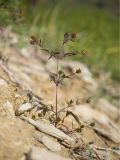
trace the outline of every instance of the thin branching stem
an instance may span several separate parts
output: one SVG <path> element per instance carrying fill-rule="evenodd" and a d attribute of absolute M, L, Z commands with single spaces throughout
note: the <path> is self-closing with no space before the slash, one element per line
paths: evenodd
<path fill-rule="evenodd" d="M 57 113 L 58 105 L 58 85 L 56 85 L 56 103 L 55 107 L 56 105 L 56 109 L 55 112 L 56 116 L 55 127 L 57 124 L 58 112 Z"/>
<path fill-rule="evenodd" d="M 57 125 L 58 113 L 58 83 L 54 84 L 56 85 L 56 102 L 55 107 L 56 105 L 55 109 L 56 107 L 55 111 L 56 117 L 55 123 L 55 127 Z M 58 68 L 59 62 L 57 58 L 56 71 L 57 76 L 58 74 L 58 70 L 59 72 Z"/>
<path fill-rule="evenodd" d="M 53 114 L 55 117 L 55 121 L 54 123 L 56 127 L 58 123 L 58 119 L 60 112 L 62 112 L 66 109 L 72 106 L 73 102 L 74 101 L 70 101 L 70 102 L 67 107 L 65 107 L 62 109 L 58 111 L 58 88 L 61 83 L 63 86 L 62 81 L 67 78 L 72 79 L 72 76 L 76 75 L 74 74 L 78 74 L 82 71 L 79 69 L 78 69 L 74 72 L 68 75 L 67 75 L 61 70 L 59 70 L 59 60 L 61 60 L 68 56 L 75 55 L 76 55 L 80 52 L 75 51 L 73 52 L 65 52 L 65 48 L 64 47 L 67 43 L 71 41 L 72 43 L 75 40 L 76 36 L 76 34 L 74 33 L 70 33 L 66 32 L 64 35 L 64 38 L 61 45 L 59 50 L 57 51 L 51 51 L 43 47 L 43 41 L 34 36 L 31 36 L 31 38 L 30 42 L 33 46 L 33 44 L 37 44 L 40 48 L 42 50 L 50 54 L 50 55 L 49 59 L 54 58 L 52 57 L 56 58 L 56 73 L 49 72 L 50 77 L 51 81 L 53 81 L 55 85 L 55 109 L 53 109 L 54 114 Z M 75 115 L 72 116 L 75 117 L 77 119 Z M 73 114 L 71 113 L 69 112 L 69 114 Z"/>
<path fill-rule="evenodd" d="M 71 80 L 72 78 L 72 76 L 75 75 L 76 72 L 73 73 L 66 76 L 69 77 Z M 65 78 L 64 77 L 60 79 L 59 82 L 62 82 Z"/>

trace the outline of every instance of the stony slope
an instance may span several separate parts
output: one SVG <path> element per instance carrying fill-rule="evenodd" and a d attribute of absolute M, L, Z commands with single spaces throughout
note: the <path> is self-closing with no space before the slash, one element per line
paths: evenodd
<path fill-rule="evenodd" d="M 66 60 L 62 61 L 60 67 L 64 69 L 66 73 L 70 73 L 79 67 L 83 71 L 78 77 L 78 75 L 72 80 L 65 81 L 63 86 L 60 87 L 59 92 L 59 109 L 65 107 L 67 101 L 71 99 L 78 100 L 73 107 L 69 108 L 69 113 L 75 114 L 79 120 L 79 124 L 76 118 L 70 115 L 66 117 L 63 123 L 60 122 L 57 130 L 49 121 L 50 111 L 46 111 L 43 117 L 43 111 L 45 108 L 49 109 L 50 105 L 55 105 L 55 96 L 54 85 L 49 78 L 48 71 L 55 71 L 55 59 L 48 61 L 48 55 L 39 51 L 40 50 L 29 45 L 25 48 L 21 49 L 16 48 L 16 43 L 19 43 L 16 35 L 3 29 L 1 33 L 1 41 L 0 54 L 2 55 L 0 61 L 0 160 L 21 160 L 28 159 L 32 160 L 53 159 L 57 160 L 61 159 L 95 159 L 102 160 L 119 159 L 120 155 L 120 130 L 119 126 L 120 122 L 119 115 L 120 117 L 120 110 L 115 107 L 103 97 L 94 98 L 98 91 L 99 87 L 99 82 L 92 78 L 92 74 L 86 66 L 79 62 L 70 61 Z M 81 126 L 85 126 L 79 131 L 73 131 L 73 129 Z M 85 103 L 88 97 L 92 97 L 92 101 L 89 103 Z M 8 62 L 3 62 L 3 58 L 8 58 Z M 60 118 L 62 119 L 66 114 L 62 113 Z M 5 42 L 3 43 L 4 38 Z"/>

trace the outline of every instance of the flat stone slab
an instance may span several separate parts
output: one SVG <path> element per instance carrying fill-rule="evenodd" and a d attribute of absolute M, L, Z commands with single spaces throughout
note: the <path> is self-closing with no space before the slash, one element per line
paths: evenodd
<path fill-rule="evenodd" d="M 32 147 L 32 148 L 28 154 L 27 157 L 29 160 L 73 160 L 69 158 L 65 158 L 53 152 L 47 150 L 43 148 Z"/>

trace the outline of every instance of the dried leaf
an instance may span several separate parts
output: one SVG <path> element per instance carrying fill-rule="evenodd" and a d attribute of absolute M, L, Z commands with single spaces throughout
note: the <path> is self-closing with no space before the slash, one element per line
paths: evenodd
<path fill-rule="evenodd" d="M 78 51 L 74 51 L 72 52 L 64 53 L 64 57 L 69 56 L 73 56 L 79 54 L 79 52 Z"/>

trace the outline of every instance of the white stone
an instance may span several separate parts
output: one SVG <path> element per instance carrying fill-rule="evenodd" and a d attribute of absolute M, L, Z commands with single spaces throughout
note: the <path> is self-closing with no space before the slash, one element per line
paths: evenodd
<path fill-rule="evenodd" d="M 25 112 L 26 111 L 27 111 L 33 108 L 33 106 L 29 103 L 25 103 L 21 105 L 16 111 L 16 115 L 19 115 Z"/>
<path fill-rule="evenodd" d="M 25 111 L 31 109 L 31 104 L 29 103 L 25 103 L 20 106 L 19 111 Z"/>

